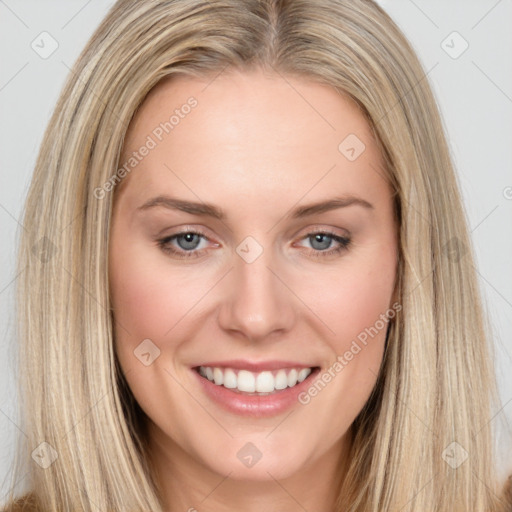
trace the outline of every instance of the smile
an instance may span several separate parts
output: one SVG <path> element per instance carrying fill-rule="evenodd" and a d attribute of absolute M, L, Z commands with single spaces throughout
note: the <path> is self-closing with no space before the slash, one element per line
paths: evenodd
<path fill-rule="evenodd" d="M 311 373 L 314 368 L 285 368 L 269 371 L 254 372 L 242 369 L 213 367 L 207 366 L 201 366 L 195 369 L 202 376 L 217 386 L 221 386 L 235 392 L 262 396 L 294 387 L 305 380 Z"/>

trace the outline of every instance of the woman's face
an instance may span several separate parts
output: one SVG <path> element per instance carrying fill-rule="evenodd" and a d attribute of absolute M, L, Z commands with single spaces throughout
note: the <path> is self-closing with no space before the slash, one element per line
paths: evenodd
<path fill-rule="evenodd" d="M 109 271 L 115 322 L 116 352 L 131 390 L 149 420 L 149 434 L 155 456 L 163 466 L 177 460 L 182 467 L 200 469 L 236 479 L 278 480 L 315 466 L 334 468 L 349 443 L 348 429 L 371 394 L 382 361 L 388 318 L 394 317 L 393 294 L 397 261 L 397 242 L 391 190 L 385 181 L 381 157 L 365 119 L 356 106 L 333 89 L 312 81 L 254 71 L 225 73 L 206 81 L 182 76 L 162 83 L 149 94 L 129 128 L 121 163 L 127 175 L 117 189 L 111 229 Z"/>

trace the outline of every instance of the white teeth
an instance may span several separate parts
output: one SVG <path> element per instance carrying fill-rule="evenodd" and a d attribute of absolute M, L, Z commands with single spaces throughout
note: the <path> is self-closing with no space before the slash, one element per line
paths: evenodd
<path fill-rule="evenodd" d="M 297 381 L 300 382 L 304 381 L 307 376 L 309 375 L 310 371 L 310 369 L 308 368 L 302 368 L 298 373 Z"/>
<path fill-rule="evenodd" d="M 214 368 L 213 371 L 213 375 L 215 384 L 218 385 L 222 385 L 223 383 L 224 378 L 222 370 L 219 368 Z"/>
<path fill-rule="evenodd" d="M 275 371 L 263 371 L 258 373 L 254 373 L 246 370 L 235 370 L 230 368 L 208 367 L 199 366 L 199 374 L 217 385 L 247 393 L 257 393 L 266 394 L 292 387 L 306 379 L 312 370 L 311 368 L 291 369 L 282 369 Z"/>
<path fill-rule="evenodd" d="M 275 387 L 275 381 L 273 376 L 270 371 L 263 371 L 257 375 L 256 382 L 256 392 L 270 392 L 274 391 Z"/>
<path fill-rule="evenodd" d="M 275 389 L 278 390 L 286 389 L 288 386 L 288 382 L 287 375 L 285 370 L 279 370 L 276 375 L 275 380 Z"/>
<path fill-rule="evenodd" d="M 287 377 L 289 387 L 293 387 L 297 383 L 297 379 L 298 373 L 296 369 L 293 369 L 289 371 L 288 378 Z"/>
<path fill-rule="evenodd" d="M 237 378 L 237 387 L 240 391 L 249 392 L 255 392 L 255 379 L 254 375 L 250 372 L 245 370 L 239 370 Z"/>
<path fill-rule="evenodd" d="M 237 377 L 234 371 L 230 369 L 226 369 L 224 373 L 224 384 L 223 384 L 225 387 L 230 389 L 237 388 Z"/>

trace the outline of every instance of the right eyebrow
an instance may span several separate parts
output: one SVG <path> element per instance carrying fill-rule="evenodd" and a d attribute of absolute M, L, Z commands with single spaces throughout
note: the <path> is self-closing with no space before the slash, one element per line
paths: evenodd
<path fill-rule="evenodd" d="M 156 207 L 163 207 L 169 209 L 176 209 L 188 213 L 196 215 L 210 216 L 223 221 L 226 217 L 225 212 L 219 208 L 211 204 L 201 202 L 201 203 L 177 199 L 169 196 L 158 196 L 149 200 L 136 209 L 143 211 Z"/>

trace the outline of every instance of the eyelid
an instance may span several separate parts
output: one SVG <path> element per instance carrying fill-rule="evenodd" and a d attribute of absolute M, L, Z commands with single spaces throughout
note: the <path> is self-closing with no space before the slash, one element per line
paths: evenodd
<path fill-rule="evenodd" d="M 211 243 L 212 241 L 203 229 L 190 226 L 180 226 L 179 231 L 157 239 L 157 244 L 161 250 L 179 259 L 199 258 L 209 249 L 207 248 L 196 250 L 196 249 L 188 251 L 170 246 L 171 241 L 182 235 L 189 234 L 194 234 L 198 235 Z M 339 234 L 332 228 L 327 228 L 317 227 L 307 229 L 303 234 L 299 236 L 298 240 L 303 241 L 317 234 L 324 234 L 331 238 L 337 246 L 326 250 L 318 250 L 310 249 L 306 251 L 313 257 L 325 257 L 332 256 L 347 250 L 352 241 L 352 236 L 345 230 L 345 234 Z M 218 247 L 221 244 L 213 242 Z"/>
<path fill-rule="evenodd" d="M 335 247 L 324 250 L 317 250 L 311 249 L 307 250 L 308 254 L 306 257 L 325 258 L 326 260 L 329 256 L 333 257 L 341 255 L 341 253 L 349 249 L 352 243 L 352 237 L 350 234 L 342 235 L 337 233 L 331 228 L 320 228 L 316 229 L 310 229 L 305 234 L 300 236 L 298 240 L 301 241 L 305 240 L 317 234 L 327 235 L 335 243 Z"/>
<path fill-rule="evenodd" d="M 208 249 L 202 249 L 190 251 L 185 251 L 171 246 L 171 242 L 175 240 L 178 237 L 187 234 L 195 234 L 206 240 L 210 243 L 212 243 L 216 246 L 220 245 L 219 243 L 213 242 L 211 238 L 203 228 L 189 225 L 183 225 L 176 228 L 176 230 L 164 235 L 157 235 L 155 238 L 156 245 L 164 252 L 179 259 L 185 259 L 192 256 L 201 256 L 203 252 Z"/>
<path fill-rule="evenodd" d="M 299 231 L 294 237 L 304 238 L 305 236 L 320 233 L 330 234 L 332 235 L 349 238 L 351 237 L 350 233 L 345 229 L 326 226 L 316 226 L 314 227 L 310 227 L 299 230 Z"/>

